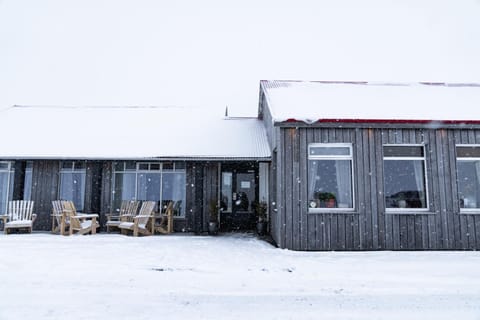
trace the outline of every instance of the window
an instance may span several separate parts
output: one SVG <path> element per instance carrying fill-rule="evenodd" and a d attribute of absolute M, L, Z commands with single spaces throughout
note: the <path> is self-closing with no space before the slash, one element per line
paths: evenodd
<path fill-rule="evenodd" d="M 0 162 L 0 214 L 5 214 L 7 206 L 8 201 L 12 199 L 13 191 L 13 187 L 14 173 L 13 166 L 11 162 Z"/>
<path fill-rule="evenodd" d="M 385 203 L 387 211 L 416 210 L 428 210 L 427 192 L 426 185 L 425 154 L 423 145 L 384 145 L 383 149 L 384 163 L 384 179 Z"/>
<path fill-rule="evenodd" d="M 113 201 L 113 206 L 114 210 L 119 210 L 122 200 L 143 200 L 156 201 L 157 205 L 155 210 L 164 212 L 170 201 L 174 201 L 174 215 L 178 217 L 185 217 L 185 209 L 183 204 L 185 204 L 186 184 L 186 175 L 185 164 L 180 162 L 158 162 L 150 163 L 144 162 L 140 163 L 124 162 L 117 162 L 114 166 Z"/>
<path fill-rule="evenodd" d="M 78 211 L 82 211 L 84 209 L 85 191 L 86 169 L 86 162 L 82 161 L 61 161 L 60 175 L 60 179 L 59 198 L 63 200 L 68 200 L 73 201 L 75 206 Z"/>
<path fill-rule="evenodd" d="M 33 175 L 32 177 L 33 169 L 33 162 L 31 161 L 27 161 L 26 164 L 24 182 L 24 194 L 23 199 L 26 200 L 31 200 L 32 182 Z"/>
<path fill-rule="evenodd" d="M 460 202 L 460 212 L 477 211 L 480 209 L 480 146 L 464 145 L 456 145 L 457 161 L 457 175 L 458 191 Z"/>
<path fill-rule="evenodd" d="M 327 144 L 319 143 L 317 144 L 310 144 L 308 148 L 308 186 L 309 212 L 316 212 L 342 210 L 354 210 L 353 191 L 353 179 L 352 148 L 352 144 Z"/>

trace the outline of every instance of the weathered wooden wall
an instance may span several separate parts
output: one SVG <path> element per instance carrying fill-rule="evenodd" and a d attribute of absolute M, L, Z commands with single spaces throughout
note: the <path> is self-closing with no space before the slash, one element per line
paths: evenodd
<path fill-rule="evenodd" d="M 211 200 L 218 201 L 218 169 L 219 171 L 218 163 L 205 163 L 203 171 L 204 172 L 202 201 L 203 203 L 203 216 L 202 231 L 208 231 L 208 225 L 210 217 L 210 211 L 209 213 L 210 204 L 209 206 Z"/>
<path fill-rule="evenodd" d="M 218 172 L 218 162 L 186 162 L 186 193 L 185 218 L 175 219 L 174 227 L 176 231 L 195 232 L 199 233 L 208 231 L 208 201 L 218 190 L 217 176 Z M 58 199 L 60 161 L 48 160 L 33 160 L 32 189 L 31 199 L 35 201 L 34 210 L 37 215 L 33 230 L 51 230 L 51 219 L 50 215 L 52 211 L 51 202 Z M 112 161 L 87 161 L 86 170 L 84 212 L 99 213 L 102 227 L 106 221 L 106 214 L 111 212 L 112 190 Z M 25 161 L 15 161 L 15 170 L 13 199 L 23 199 L 23 194 L 25 170 Z"/>
<path fill-rule="evenodd" d="M 34 202 L 34 211 L 37 215 L 37 218 L 34 224 L 34 230 L 51 230 L 51 225 L 52 201 L 57 200 L 59 184 L 59 167 L 60 169 L 59 161 L 42 161 L 33 161 L 32 186 L 31 198 Z"/>
<path fill-rule="evenodd" d="M 292 126 L 283 128 L 274 127 L 279 133 L 276 161 L 274 156 L 272 168 L 276 166 L 276 191 L 277 212 L 272 215 L 272 236 L 280 247 L 298 250 L 372 250 L 463 249 L 480 249 L 480 215 L 460 213 L 457 193 L 455 148 L 455 144 L 480 144 L 480 130 L 441 129 L 425 128 L 421 129 L 405 128 L 323 128 L 303 126 L 297 128 Z M 308 213 L 307 183 L 308 179 L 308 143 L 339 143 L 353 143 L 353 153 L 355 208 L 355 213 Z M 430 213 L 403 214 L 386 213 L 383 195 L 383 144 L 425 144 L 426 152 L 428 194 L 430 203 Z"/>

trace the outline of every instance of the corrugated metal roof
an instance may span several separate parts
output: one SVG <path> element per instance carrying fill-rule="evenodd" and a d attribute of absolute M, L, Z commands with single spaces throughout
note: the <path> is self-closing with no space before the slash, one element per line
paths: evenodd
<path fill-rule="evenodd" d="M 406 122 L 425 123 L 435 121 L 450 123 L 471 123 L 480 124 L 480 84 L 472 83 L 451 83 L 431 82 L 405 83 L 350 81 L 261 81 L 261 88 L 265 94 L 274 122 L 302 121 L 307 123 L 322 122 L 337 122 L 341 121 L 352 122 Z"/>
<path fill-rule="evenodd" d="M 261 121 L 255 118 L 225 118 L 221 115 L 214 114 L 207 109 L 199 108 L 165 107 L 83 107 L 15 106 L 0 112 L 1 125 L 0 130 L 0 158 L 9 159 L 160 159 L 259 160 L 270 158 L 270 149 L 264 127 Z"/>

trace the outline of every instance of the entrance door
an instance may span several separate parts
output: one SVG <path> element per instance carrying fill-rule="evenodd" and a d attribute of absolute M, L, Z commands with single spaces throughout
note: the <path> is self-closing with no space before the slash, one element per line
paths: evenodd
<path fill-rule="evenodd" d="M 221 205 L 221 231 L 248 230 L 253 230 L 255 223 L 254 203 L 256 200 L 257 191 L 256 172 L 252 169 L 247 170 L 230 170 L 222 172 Z"/>

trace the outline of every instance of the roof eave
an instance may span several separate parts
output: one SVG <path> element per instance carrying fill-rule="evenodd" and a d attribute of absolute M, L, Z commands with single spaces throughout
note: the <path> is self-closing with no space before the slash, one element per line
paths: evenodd
<path fill-rule="evenodd" d="M 480 120 L 438 120 L 416 119 L 317 119 L 312 121 L 304 120 L 299 120 L 292 118 L 281 121 L 276 120 L 274 123 L 275 126 L 283 126 L 287 127 L 298 126 L 312 126 L 333 125 L 346 125 L 350 126 L 369 125 L 373 126 L 382 125 L 386 125 L 413 126 L 441 128 L 442 127 L 462 127 L 467 126 L 476 127 L 480 126 Z"/>

